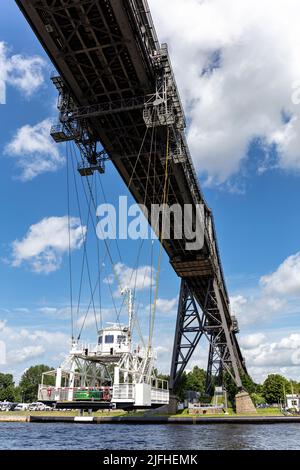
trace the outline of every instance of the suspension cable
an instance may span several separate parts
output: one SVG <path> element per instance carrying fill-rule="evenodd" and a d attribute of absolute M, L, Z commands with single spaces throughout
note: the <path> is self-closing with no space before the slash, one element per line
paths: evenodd
<path fill-rule="evenodd" d="M 70 214 L 70 192 L 69 169 L 69 151 L 68 153 L 69 146 L 67 142 L 66 144 L 66 148 L 67 166 L 66 164 L 67 170 L 67 202 L 68 224 L 68 247 L 69 269 L 69 290 L 70 298 L 71 320 L 71 333 L 72 343 L 74 340 L 74 329 L 73 306 L 73 288 L 72 271 L 72 267 L 71 244 L 71 237 Z"/>
<path fill-rule="evenodd" d="M 77 317 L 79 313 L 78 306 L 80 306 L 81 295 L 82 285 L 84 266 L 84 260 L 86 264 L 89 285 L 92 301 L 94 315 L 95 321 L 95 325 L 98 333 L 98 322 L 97 318 L 95 305 L 94 296 L 92 285 L 90 268 L 89 263 L 87 249 L 87 241 L 88 231 L 84 237 L 84 251 L 83 255 L 82 276 L 80 282 L 80 296 L 78 300 L 77 313 Z M 80 215 L 82 234 L 83 232 L 83 222 L 80 202 L 79 200 L 79 196 L 77 182 L 75 174 L 74 162 L 72 157 L 73 176 L 76 192 L 77 201 L 79 214 Z M 91 202 L 91 198 L 88 202 L 89 209 L 88 211 L 87 228 L 89 223 L 91 211 L 90 210 Z"/>
<path fill-rule="evenodd" d="M 163 205 L 162 222 L 162 226 L 160 236 L 160 242 L 158 262 L 158 267 L 156 275 L 156 283 L 154 300 L 153 307 L 153 311 L 151 327 L 148 346 L 150 348 L 152 344 L 154 329 L 156 312 L 158 296 L 161 266 L 162 254 L 163 248 L 162 244 L 164 232 L 164 226 L 165 206 L 167 202 L 168 198 L 169 188 L 169 142 L 169 128 L 167 128 L 167 136 L 166 153 L 165 174 L 165 178 L 163 194 Z"/>
<path fill-rule="evenodd" d="M 135 172 L 139 161 L 146 138 L 148 130 L 147 127 L 142 141 L 142 142 L 135 164 L 133 168 L 128 187 L 130 189 Z M 106 248 L 106 253 L 108 254 L 119 288 L 122 288 L 122 286 L 117 272 L 116 271 L 114 262 L 106 239 L 103 237 Z M 94 206 L 95 210 L 97 210 L 97 202 L 94 197 L 92 189 L 89 181 L 87 177 L 87 183 L 88 189 L 90 193 L 90 202 L 92 202 Z M 117 312 L 116 306 L 113 294 L 109 282 L 109 287 L 113 304 L 116 312 L 117 318 L 118 323 L 119 321 L 122 308 L 121 306 L 120 312 Z M 94 299 L 95 288 L 93 292 L 91 285 L 91 281 L 90 281 L 91 295 L 91 300 L 93 304 L 94 311 L 96 323 L 97 327 L 97 321 L 95 312 Z M 80 337 L 84 325 L 90 308 L 91 302 L 89 306 L 84 319 L 83 325 L 80 331 L 79 336 Z M 99 177 L 100 184 L 104 199 L 106 202 L 106 198 L 103 186 L 100 178 Z M 92 216 L 91 218 L 92 222 L 95 233 L 97 238 L 97 233 L 95 225 Z M 118 253 L 122 263 L 122 258 L 117 241 L 116 239 Z M 88 199 L 86 193 L 85 186 L 82 181 L 82 183 L 86 199 Z M 151 152 L 152 154 L 153 133 L 152 131 L 151 144 Z M 88 210 L 90 215 L 91 210 L 90 203 L 88 205 Z M 87 254 L 86 255 L 86 263 L 89 272 Z M 140 249 L 139 251 L 137 263 L 139 263 Z M 136 274 L 135 288 L 136 290 L 137 275 L 137 271 Z M 149 176 L 150 162 L 149 161 L 148 178 Z M 100 283 L 99 275 L 97 283 Z M 147 195 L 147 191 L 146 189 L 145 200 Z M 147 188 L 148 186 L 148 179 L 147 177 Z M 141 334 L 141 338 L 144 343 L 143 338 Z M 82 160 L 83 160 L 82 154 L 81 156 Z M 74 170 L 74 164 L 72 161 L 73 165 Z M 124 300 L 122 304 L 124 304 Z M 101 306 L 101 299 L 100 304 Z"/>
<path fill-rule="evenodd" d="M 119 276 L 115 268 L 115 264 L 112 257 L 107 240 L 103 236 L 103 240 L 105 244 L 106 248 L 112 267 L 114 275 L 117 281 L 117 283 L 121 291 L 122 285 L 120 281 Z M 147 130 L 146 130 L 138 155 L 130 180 L 131 181 L 132 181 L 135 170 L 137 166 L 146 137 L 147 133 Z M 95 210 L 97 210 L 95 199 L 93 196 L 91 187 L 88 178 L 87 180 L 87 184 L 89 191 L 92 196 L 92 200 Z M 110 284 L 109 283 L 109 288 L 111 292 L 111 296 L 115 308 L 115 303 L 113 295 Z M 120 315 L 121 311 L 118 313 L 116 313 L 117 317 L 117 323 L 119 323 L 120 319 Z M 92 218 L 93 226 L 93 227 L 97 237 L 96 227 Z M 84 186 L 85 195 L 87 200 L 87 195 Z M 142 341 L 144 340 L 141 337 Z M 131 182 L 129 183 L 131 186 Z"/>
<path fill-rule="evenodd" d="M 100 259 L 100 255 L 99 240 L 97 237 L 96 239 L 97 255 L 98 275 L 97 279 L 99 280 L 98 286 L 99 306 L 99 313 L 100 327 L 103 328 L 102 306 L 101 284 L 101 272 Z M 95 191 L 96 205 L 98 205 L 98 199 L 97 182 L 97 178 L 95 178 Z"/>
<path fill-rule="evenodd" d="M 118 275 L 115 269 L 115 265 L 113 261 L 112 255 L 110 251 L 109 244 L 105 238 L 103 236 L 103 240 L 106 248 L 106 253 L 108 256 L 113 269 L 114 274 L 117 280 L 119 286 L 121 286 L 120 282 L 118 278 Z M 93 204 L 96 211 L 97 207 L 96 204 L 91 185 L 90 184 L 88 178 L 87 180 L 87 185 L 90 195 L 91 201 Z M 112 301 L 113 303 L 116 314 L 117 319 L 117 323 L 119 323 L 118 318 L 118 312 L 116 306 L 115 301 L 112 290 L 110 284 L 108 283 Z M 86 188 L 83 182 L 83 179 L 81 179 L 84 193 L 87 204 L 89 200 Z M 92 224 L 96 238 L 98 238 L 95 223 L 92 214 L 91 217 Z M 93 304 L 94 305 L 93 297 L 94 297 L 95 290 L 91 292 Z M 91 214 L 91 209 L 90 205 L 88 203 L 88 210 L 90 214 Z M 82 329 L 81 327 L 81 331 L 80 334 L 81 336 Z M 89 309 L 91 305 L 91 303 L 90 302 Z M 87 314 L 85 317 L 86 318 Z"/>
<path fill-rule="evenodd" d="M 107 201 L 106 193 L 104 187 L 102 183 L 102 180 L 100 175 L 98 172 L 98 179 L 100 183 L 100 186 L 104 201 L 106 205 L 108 204 Z M 116 236 L 116 241 L 115 239 L 118 254 L 119 256 L 120 262 L 123 263 L 123 261 L 119 245 L 117 237 Z"/>

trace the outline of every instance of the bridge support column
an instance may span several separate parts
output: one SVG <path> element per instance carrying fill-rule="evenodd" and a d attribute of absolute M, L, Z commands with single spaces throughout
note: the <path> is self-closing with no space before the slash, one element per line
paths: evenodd
<path fill-rule="evenodd" d="M 243 364 L 236 348 L 234 332 L 230 323 L 230 314 L 226 308 L 226 304 L 216 279 L 212 278 L 207 281 L 205 303 L 199 308 L 194 296 L 193 290 L 188 281 L 183 279 L 181 285 L 176 326 L 170 377 L 170 389 L 174 392 L 186 367 L 192 356 L 202 336 L 206 337 L 210 345 L 206 385 L 208 393 L 217 385 L 222 385 L 224 371 L 229 374 L 241 392 L 237 394 L 236 399 L 237 413 L 255 413 L 256 410 L 248 393 L 243 390 L 240 373 L 243 369 Z"/>
<path fill-rule="evenodd" d="M 173 394 L 170 395 L 170 396 L 168 408 L 168 413 L 172 414 L 176 414 L 178 410 L 178 398 Z"/>
<path fill-rule="evenodd" d="M 170 395 L 169 400 L 169 404 L 161 408 L 159 408 L 159 411 L 162 412 L 162 411 L 169 414 L 177 414 L 178 408 L 178 401 L 179 401 L 177 396 L 171 392 Z"/>
<path fill-rule="evenodd" d="M 189 361 L 203 334 L 203 328 L 202 319 L 198 311 L 197 306 L 192 293 L 186 281 L 182 279 L 181 283 L 176 326 L 170 377 L 170 389 L 174 391 Z"/>
<path fill-rule="evenodd" d="M 242 391 L 237 394 L 235 398 L 236 402 L 236 412 L 238 415 L 241 414 L 257 414 L 257 411 L 254 405 L 250 396 L 246 391 Z"/>

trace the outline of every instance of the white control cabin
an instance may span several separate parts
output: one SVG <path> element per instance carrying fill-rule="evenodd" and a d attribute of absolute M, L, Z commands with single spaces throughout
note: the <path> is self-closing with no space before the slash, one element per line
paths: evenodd
<path fill-rule="evenodd" d="M 130 328 L 118 325 L 112 325 L 112 326 L 99 330 L 98 334 L 97 355 L 104 356 L 106 355 L 113 356 L 129 352 L 131 347 L 131 341 L 129 329 Z"/>

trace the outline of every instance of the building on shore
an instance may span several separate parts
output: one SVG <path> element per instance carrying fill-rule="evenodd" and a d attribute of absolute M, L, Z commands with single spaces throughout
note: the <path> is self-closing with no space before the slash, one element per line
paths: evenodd
<path fill-rule="evenodd" d="M 296 411 L 300 411 L 300 395 L 294 394 L 287 394 L 286 397 L 286 405 L 287 409 L 295 409 Z"/>

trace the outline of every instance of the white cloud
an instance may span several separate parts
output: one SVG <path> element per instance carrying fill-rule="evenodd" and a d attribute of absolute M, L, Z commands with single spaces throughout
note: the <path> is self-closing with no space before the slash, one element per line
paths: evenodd
<path fill-rule="evenodd" d="M 41 307 L 43 308 L 39 308 L 39 312 L 43 314 L 47 314 L 45 315 L 51 314 L 49 315 L 57 313 L 58 309 L 54 307 Z"/>
<path fill-rule="evenodd" d="M 271 320 L 275 316 L 273 315 L 299 313 L 299 308 L 297 300 L 300 294 L 300 252 L 290 256 L 280 264 L 280 266 L 272 273 L 261 277 L 255 291 L 250 295 L 243 295 L 239 294 L 231 297 L 231 305 L 232 313 L 237 315 L 239 320 L 242 325 Z"/>
<path fill-rule="evenodd" d="M 231 297 L 231 303 L 232 313 L 238 317 L 240 325 L 248 325 L 253 323 L 267 321 L 273 318 L 275 314 L 278 314 L 287 308 L 285 299 L 278 298 L 266 295 L 258 288 L 256 295 L 246 297 L 239 295 Z"/>
<path fill-rule="evenodd" d="M 21 181 L 28 181 L 33 179 L 39 175 L 48 172 L 54 172 L 63 166 L 65 158 L 61 157 L 57 146 L 52 139 L 50 135 L 51 122 L 50 118 L 45 120 L 33 126 L 25 125 L 18 129 L 14 137 L 5 147 L 5 153 L 10 156 L 15 158 L 18 166 L 21 172 L 20 177 Z"/>
<path fill-rule="evenodd" d="M 133 289 L 140 290 L 148 288 L 153 285 L 155 273 L 155 269 L 150 266 L 142 266 L 136 269 L 127 266 L 121 263 L 117 263 L 115 266 L 115 272 L 123 289 L 127 287 Z M 110 282 L 112 277 L 108 277 L 105 282 Z M 151 273 L 152 275 L 152 281 L 151 278 Z"/>
<path fill-rule="evenodd" d="M 76 322 L 77 327 L 79 328 L 83 327 L 83 323 L 84 324 L 84 328 L 87 329 L 91 327 L 96 327 L 96 324 L 95 315 L 97 320 L 98 326 L 100 329 L 100 317 L 104 323 L 107 320 L 112 321 L 110 322 L 117 321 L 116 314 L 115 310 L 111 308 L 102 308 L 100 313 L 100 309 L 95 309 L 95 313 L 92 307 L 90 309 L 87 316 L 86 314 L 86 310 L 85 312 L 79 312 L 82 313 Z"/>
<path fill-rule="evenodd" d="M 59 332 L 55 332 L 43 330 L 31 330 L 27 328 L 21 328 L 19 329 L 10 327 L 7 324 L 3 332 L 12 344 L 22 343 L 20 342 L 24 341 L 28 341 L 30 344 L 40 342 L 47 346 L 61 345 L 69 342 L 69 338 L 63 333 Z"/>
<path fill-rule="evenodd" d="M 156 312 L 159 314 L 165 314 L 172 315 L 176 314 L 178 301 L 178 297 L 172 299 L 168 299 L 158 298 L 156 302 Z M 147 312 L 149 312 L 151 306 L 147 305 L 146 310 L 147 308 Z M 153 312 L 153 308 L 154 304 L 152 304 L 152 310 Z"/>
<path fill-rule="evenodd" d="M 2 41 L 0 41 L 0 82 L 11 85 L 15 87 L 24 94 L 25 97 L 28 98 L 39 89 L 44 82 L 44 70 L 46 67 L 46 63 L 40 56 L 34 56 L 26 57 L 19 54 L 15 55 L 11 55 L 7 45 Z"/>
<path fill-rule="evenodd" d="M 47 317 L 52 319 L 55 318 L 55 320 L 63 320 L 70 319 L 71 317 L 71 307 L 69 306 L 65 306 L 63 307 L 41 307 L 37 309 L 37 312 Z"/>
<path fill-rule="evenodd" d="M 256 334 L 252 334 L 242 337 L 240 343 L 243 349 L 251 349 L 259 346 L 266 338 L 265 334 L 261 333 L 254 333 Z"/>
<path fill-rule="evenodd" d="M 166 314 L 170 313 L 174 313 L 176 310 L 178 299 L 176 298 L 170 299 L 166 299 L 158 298 L 156 303 L 157 311 L 161 313 L 166 313 Z"/>
<path fill-rule="evenodd" d="M 294 333 L 289 336 L 290 337 L 282 338 L 279 344 L 281 348 L 288 349 L 296 349 L 300 348 L 300 334 L 298 333 Z"/>
<path fill-rule="evenodd" d="M 39 346 L 26 346 L 20 349 L 10 351 L 7 355 L 7 362 L 10 364 L 17 364 L 22 363 L 28 360 L 35 359 L 40 357 L 44 354 L 45 350 L 40 344 Z"/>
<path fill-rule="evenodd" d="M 229 0 L 165 0 L 163 9 L 161 0 L 150 0 L 150 5 L 161 40 L 169 42 L 177 79 L 186 107 L 190 122 L 188 137 L 193 157 L 199 171 L 207 175 L 206 184 L 220 184 L 237 174 L 247 156 L 249 145 L 254 139 L 260 139 L 264 153 L 264 161 L 257 164 L 259 171 L 275 164 L 269 160 L 271 146 L 275 144 L 278 150 L 278 158 L 275 165 L 285 169 L 300 169 L 300 106 L 294 105 L 291 100 L 293 83 L 300 78 L 300 67 L 298 46 L 300 39 L 298 20 L 300 16 L 300 5 L 298 0 L 275 1 Z M 283 117 L 283 113 L 292 119 L 288 122 Z"/>
<path fill-rule="evenodd" d="M 289 257 L 280 265 L 276 271 L 271 274 L 262 277 L 260 282 L 265 291 L 272 294 L 281 295 L 291 295 L 300 294 L 300 253 L 298 253 Z"/>
<path fill-rule="evenodd" d="M 247 298 L 241 295 L 235 295 L 237 296 L 233 296 L 230 298 L 232 314 L 235 315 L 239 315 L 240 313 L 246 305 L 247 303 Z"/>
<path fill-rule="evenodd" d="M 58 270 L 61 265 L 63 255 L 69 251 L 68 216 L 62 217 L 54 217 L 46 218 L 35 224 L 30 227 L 25 237 L 21 240 L 15 240 L 12 245 L 12 266 L 19 267 L 22 263 L 26 263 L 34 272 L 47 274 L 54 271 Z M 71 250 L 80 249 L 83 243 L 87 228 L 81 225 L 79 219 L 72 217 L 70 220 L 70 246 Z"/>
<path fill-rule="evenodd" d="M 15 327 L 10 326 L 7 321 L 4 327 L 0 332 L 0 341 L 4 342 L 6 346 L 6 364 L 2 367 L 2 371 L 6 371 L 14 374 L 15 379 L 18 380 L 24 371 L 24 367 L 28 367 L 38 363 L 44 363 L 50 365 L 58 365 L 68 352 L 70 347 L 70 338 L 66 333 L 55 331 L 49 331 L 31 328 Z"/>
<path fill-rule="evenodd" d="M 291 334 L 277 341 L 270 341 L 266 335 L 262 333 L 258 333 L 255 335 L 250 335 L 242 338 L 241 343 L 246 359 L 246 363 L 249 370 L 256 380 L 263 381 L 269 373 L 280 373 L 284 375 L 288 378 L 295 378 L 299 380 L 300 370 L 300 334 Z"/>

